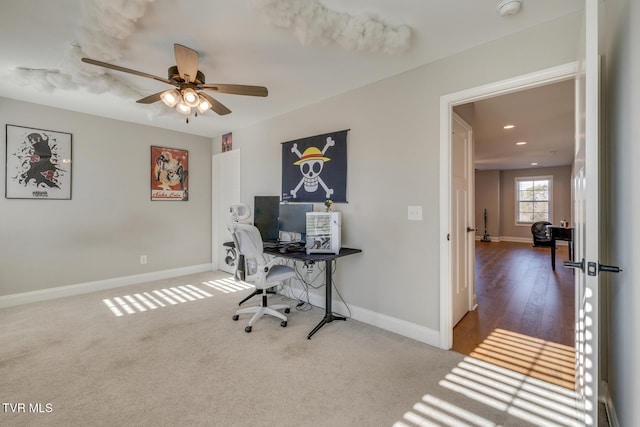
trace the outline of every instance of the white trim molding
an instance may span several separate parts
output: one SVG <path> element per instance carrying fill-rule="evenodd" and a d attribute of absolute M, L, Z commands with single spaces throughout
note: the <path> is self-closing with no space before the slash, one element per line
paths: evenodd
<path fill-rule="evenodd" d="M 440 316 L 439 347 L 447 350 L 451 348 L 453 343 L 451 272 L 451 245 L 448 239 L 450 232 L 450 198 L 451 186 L 450 179 L 452 110 L 454 106 L 468 103 L 565 80 L 573 79 L 577 71 L 577 61 L 535 72 L 445 95 L 440 97 L 440 192 L 439 196 L 440 214 L 439 234 L 440 258 L 439 274 L 440 278 Z"/>
<path fill-rule="evenodd" d="M 608 425 L 612 427 L 618 427 L 620 426 L 615 409 L 612 398 L 609 391 L 607 382 L 601 380 L 599 390 L 599 401 L 604 404 L 608 421 Z"/>
<path fill-rule="evenodd" d="M 140 274 L 102 280 L 83 283 L 64 286 L 8 295 L 0 296 L 0 308 L 4 308 L 36 302 L 78 295 L 104 290 L 181 276 L 186 275 L 212 271 L 211 264 L 202 264 L 186 267 L 173 269 Z"/>
<path fill-rule="evenodd" d="M 438 347 L 439 343 L 439 335 L 438 331 L 430 328 L 350 304 L 346 305 L 342 300 L 336 299 L 332 299 L 332 308 L 334 312 L 351 319 L 356 320 L 381 329 L 406 337 L 431 346 Z M 292 280 L 286 285 L 281 293 L 294 300 L 298 298 L 294 295 L 303 295 L 308 298 L 308 302 L 315 307 L 325 310 L 325 293 L 306 292 L 300 284 Z"/>

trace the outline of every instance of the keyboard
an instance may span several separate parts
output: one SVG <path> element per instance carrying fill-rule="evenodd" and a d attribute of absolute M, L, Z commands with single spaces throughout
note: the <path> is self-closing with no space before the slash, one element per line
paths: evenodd
<path fill-rule="evenodd" d="M 281 244 L 276 248 L 282 252 L 302 252 L 306 250 L 306 249 L 305 245 L 300 242 L 281 242 Z"/>

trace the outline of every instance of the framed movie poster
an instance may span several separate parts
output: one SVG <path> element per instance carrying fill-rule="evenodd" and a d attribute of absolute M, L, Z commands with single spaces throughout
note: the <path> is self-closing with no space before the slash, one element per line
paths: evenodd
<path fill-rule="evenodd" d="M 188 201 L 188 151 L 184 150 L 155 146 L 151 146 L 151 201 L 161 200 Z"/>
<path fill-rule="evenodd" d="M 6 162 L 5 197 L 19 199 L 48 199 L 71 200 L 72 135 L 68 133 L 6 124 Z"/>
<path fill-rule="evenodd" d="M 222 152 L 224 152 L 232 150 L 232 133 L 227 133 L 222 136 Z"/>

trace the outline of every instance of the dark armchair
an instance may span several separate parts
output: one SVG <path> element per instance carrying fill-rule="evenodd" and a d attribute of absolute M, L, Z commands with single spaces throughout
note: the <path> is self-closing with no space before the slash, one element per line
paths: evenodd
<path fill-rule="evenodd" d="M 551 247 L 551 240 L 547 228 L 548 225 L 551 225 L 551 223 L 546 221 L 539 221 L 532 224 L 531 229 L 533 240 L 533 245 L 536 247 Z"/>

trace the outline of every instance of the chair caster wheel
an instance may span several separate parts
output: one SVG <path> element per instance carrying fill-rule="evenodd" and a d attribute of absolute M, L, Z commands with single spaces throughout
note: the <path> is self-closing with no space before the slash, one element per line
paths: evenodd
<path fill-rule="evenodd" d="M 286 314 L 290 313 L 290 308 L 286 308 L 284 311 L 285 315 Z"/>
<path fill-rule="evenodd" d="M 281 323 L 281 327 L 286 327 L 287 325 L 287 321 L 282 321 Z"/>
<path fill-rule="evenodd" d="M 233 315 L 232 319 L 235 321 L 237 321 L 239 319 L 239 315 L 235 314 L 237 315 Z"/>
<path fill-rule="evenodd" d="M 246 326 L 245 328 L 245 332 L 250 333 L 252 331 L 252 327 L 250 326 Z"/>

